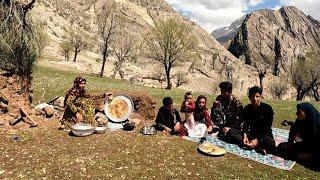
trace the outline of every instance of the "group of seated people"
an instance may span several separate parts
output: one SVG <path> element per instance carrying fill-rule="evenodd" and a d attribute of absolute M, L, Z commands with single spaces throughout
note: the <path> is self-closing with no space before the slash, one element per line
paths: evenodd
<path fill-rule="evenodd" d="M 207 99 L 204 95 L 200 95 L 194 102 L 191 92 L 186 93 L 180 111 L 185 114 L 185 120 L 182 121 L 178 111 L 173 106 L 173 100 L 169 97 L 163 98 L 163 105 L 159 110 L 156 119 L 156 128 L 166 134 L 185 136 L 193 136 L 200 132 L 200 134 L 217 132 L 220 139 L 229 143 L 233 143 L 247 149 L 253 149 L 257 152 L 263 154 L 275 154 L 285 158 L 299 161 L 303 163 L 309 163 L 320 166 L 320 116 L 318 111 L 311 103 L 301 103 L 297 105 L 297 118 L 290 130 L 288 142 L 281 143 L 276 147 L 272 131 L 272 126 L 274 113 L 272 107 L 265 103 L 261 102 L 262 94 L 262 89 L 257 86 L 249 88 L 249 99 L 251 103 L 243 108 L 242 104 L 232 93 L 232 84 L 229 82 L 221 82 L 219 85 L 221 93 L 213 103 L 210 113 L 206 106 Z"/>
<path fill-rule="evenodd" d="M 236 144 L 244 148 L 253 149 L 262 154 L 275 154 L 285 158 L 309 163 L 320 166 L 320 116 L 318 111 L 311 103 L 301 103 L 297 105 L 297 118 L 291 127 L 288 142 L 281 143 L 276 147 L 274 138 L 272 132 L 273 117 L 274 113 L 271 106 L 265 103 L 261 102 L 262 89 L 256 86 L 249 88 L 249 99 L 251 103 L 243 108 L 242 104 L 232 93 L 232 84 L 229 82 L 221 82 L 219 85 L 221 93 L 212 104 L 211 112 L 206 108 L 207 100 L 206 96 L 202 95 L 198 96 L 195 103 L 191 92 L 186 93 L 180 111 L 186 115 L 184 121 L 181 120 L 179 111 L 173 108 L 173 100 L 169 97 L 163 98 L 163 105 L 159 110 L 156 119 L 156 128 L 166 134 L 185 136 L 196 136 L 200 133 L 203 137 L 207 133 L 219 132 L 218 137 L 222 140 L 227 142 Z M 86 80 L 80 76 L 74 80 L 73 87 L 67 93 L 65 99 L 65 111 L 60 122 L 62 128 L 69 129 L 75 124 L 81 122 L 97 125 L 95 118 L 95 99 L 104 98 L 107 100 L 112 96 L 112 93 L 106 93 L 99 95 L 90 95 L 85 91 Z"/>

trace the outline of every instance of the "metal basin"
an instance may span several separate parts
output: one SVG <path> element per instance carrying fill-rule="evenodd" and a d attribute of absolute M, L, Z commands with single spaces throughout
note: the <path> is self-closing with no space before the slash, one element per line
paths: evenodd
<path fill-rule="evenodd" d="M 102 134 L 106 132 L 107 127 L 103 126 L 97 126 L 95 129 L 95 133 L 100 134 Z"/>
<path fill-rule="evenodd" d="M 73 126 L 72 129 L 72 133 L 76 136 L 86 136 L 90 135 L 94 132 L 95 128 L 92 125 L 88 124 L 77 124 Z"/>

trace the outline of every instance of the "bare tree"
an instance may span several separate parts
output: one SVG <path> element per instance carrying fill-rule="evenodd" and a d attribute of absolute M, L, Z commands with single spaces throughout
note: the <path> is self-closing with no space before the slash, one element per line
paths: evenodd
<path fill-rule="evenodd" d="M 191 31 L 191 27 L 187 24 L 174 19 L 168 19 L 166 20 L 160 20 L 159 22 L 155 23 L 155 27 L 151 28 L 151 31 L 146 35 L 144 44 L 145 48 L 146 56 L 152 60 L 160 62 L 163 66 L 165 73 L 166 73 L 167 85 L 166 89 L 171 89 L 172 87 L 171 78 L 170 73 L 173 66 L 178 62 L 186 61 L 191 60 L 197 57 L 197 42 L 195 37 Z"/>
<path fill-rule="evenodd" d="M 129 59 L 134 49 L 135 37 L 135 35 L 130 35 L 127 31 L 123 30 L 120 33 L 119 31 L 116 41 L 118 42 L 113 45 L 113 51 L 117 58 L 117 59 L 114 64 L 114 68 L 112 78 L 116 78 L 115 77 L 117 73 L 122 67 L 125 62 L 125 61 Z"/>
<path fill-rule="evenodd" d="M 274 99 L 278 99 L 281 100 L 283 96 L 286 92 L 288 89 L 287 84 L 284 79 L 279 79 L 281 80 L 276 81 L 270 85 L 270 91 Z"/>
<path fill-rule="evenodd" d="M 187 74 L 187 73 L 182 72 L 184 71 L 178 71 L 175 75 L 177 79 L 176 80 L 176 87 L 178 87 L 182 85 L 183 84 L 187 83 L 188 81 L 187 76 L 186 78 Z"/>
<path fill-rule="evenodd" d="M 115 36 L 116 34 L 116 30 L 120 24 L 121 24 L 122 20 L 121 16 L 117 13 L 118 10 L 114 2 L 110 4 L 112 5 L 105 3 L 101 10 L 100 11 L 97 16 L 98 32 L 98 33 L 100 40 L 100 50 L 102 54 L 102 65 L 100 73 L 100 75 L 98 76 L 102 77 L 104 73 L 105 64 L 108 57 L 111 52 L 111 46 L 114 41 Z"/>
<path fill-rule="evenodd" d="M 297 92 L 297 95 L 296 100 L 302 100 L 307 93 L 312 89 L 317 89 L 320 83 L 320 68 L 319 70 L 320 64 L 320 60 L 316 59 L 318 58 L 318 54 L 312 52 L 308 52 L 305 57 L 301 56 L 298 57 L 297 61 L 293 65 L 291 71 L 291 75 L 292 85 L 296 88 Z"/>
<path fill-rule="evenodd" d="M 212 70 L 215 70 L 215 66 L 216 62 L 219 57 L 219 54 L 212 54 L 211 60 Z"/>
<path fill-rule="evenodd" d="M 77 56 L 82 50 L 86 50 L 90 45 L 90 38 L 84 31 L 80 30 L 81 31 L 72 30 L 69 32 L 70 42 L 73 48 L 74 54 L 73 62 L 76 62 Z"/>
<path fill-rule="evenodd" d="M 72 50 L 72 44 L 68 41 L 63 41 L 59 44 L 62 51 L 64 55 L 65 61 L 69 61 L 70 53 Z"/>

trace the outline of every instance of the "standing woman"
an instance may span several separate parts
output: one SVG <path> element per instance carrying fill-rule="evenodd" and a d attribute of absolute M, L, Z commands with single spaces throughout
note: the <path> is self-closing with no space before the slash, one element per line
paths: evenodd
<path fill-rule="evenodd" d="M 284 157 L 289 159 L 296 160 L 306 165 L 310 165 L 320 167 L 320 116 L 318 111 L 312 104 L 308 103 L 301 103 L 297 105 L 297 113 L 296 111 L 297 118 L 293 125 L 292 125 L 289 133 L 289 137 L 288 142 L 283 143 L 279 144 L 278 148 L 280 155 Z"/>
<path fill-rule="evenodd" d="M 65 97 L 64 105 L 65 107 L 65 111 L 63 116 L 60 122 L 62 128 L 70 129 L 74 124 L 81 122 L 90 124 L 94 126 L 98 125 L 94 117 L 95 113 L 95 100 L 101 98 L 106 98 L 108 94 L 109 95 L 112 93 L 107 93 L 100 95 L 91 95 L 87 93 L 85 89 L 86 81 L 85 79 L 80 76 L 79 76 L 74 79 L 73 88 L 69 89 Z"/>

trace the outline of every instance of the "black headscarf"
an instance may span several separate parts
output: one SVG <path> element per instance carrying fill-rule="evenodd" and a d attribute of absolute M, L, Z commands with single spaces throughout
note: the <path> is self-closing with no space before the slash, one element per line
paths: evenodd
<path fill-rule="evenodd" d="M 313 138 L 312 140 L 314 141 L 312 145 L 314 147 L 312 148 L 313 154 L 313 166 L 314 166 L 320 170 L 320 116 L 319 112 L 312 104 L 308 103 L 301 103 L 297 105 L 297 109 L 300 109 L 304 111 L 306 116 L 306 120 L 312 121 L 313 128 L 312 128 L 313 130 L 312 135 L 313 133 Z"/>
<path fill-rule="evenodd" d="M 308 120 L 312 122 L 313 128 L 313 135 L 316 141 L 320 141 L 320 115 L 318 111 L 312 104 L 305 102 L 297 105 L 297 109 L 300 109 L 304 111 L 306 116 L 306 120 Z"/>

